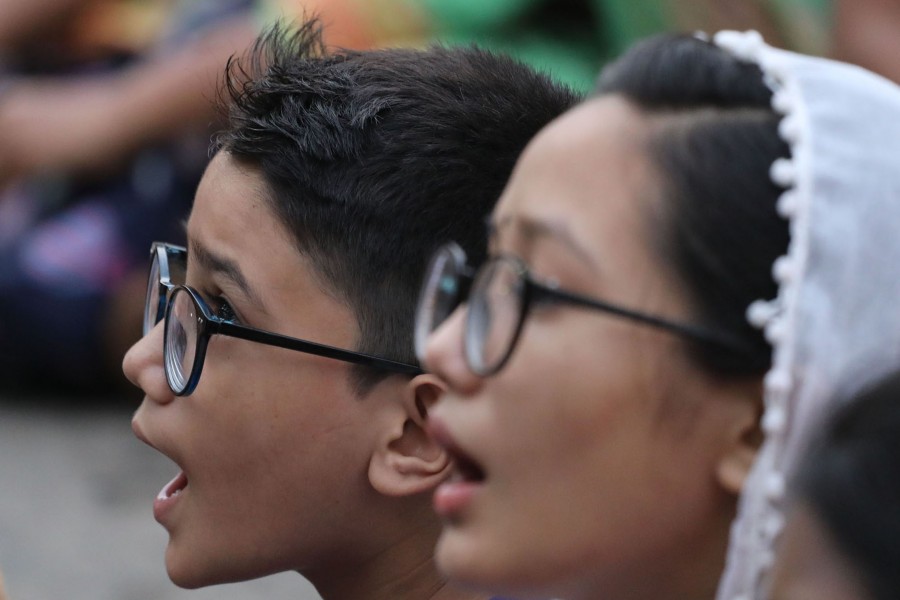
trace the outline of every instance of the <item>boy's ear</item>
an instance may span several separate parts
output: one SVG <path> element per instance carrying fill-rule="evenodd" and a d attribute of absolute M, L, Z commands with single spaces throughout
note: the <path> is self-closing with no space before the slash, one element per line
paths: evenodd
<path fill-rule="evenodd" d="M 424 430 L 428 411 L 446 389 L 445 384 L 433 374 L 422 374 L 413 378 L 401 389 L 402 397 L 393 405 L 383 434 L 379 436 L 370 461 L 368 475 L 372 486 L 379 492 L 387 496 L 405 496 L 428 491 L 434 488 L 450 474 L 451 460 L 445 449 L 433 441 Z"/>
<path fill-rule="evenodd" d="M 763 409 L 761 384 L 748 384 L 739 404 L 734 411 L 732 425 L 728 430 L 729 435 L 725 449 L 717 464 L 716 476 L 720 486 L 727 492 L 736 496 L 740 495 L 747 477 L 754 463 L 763 440 L 761 421 Z"/>

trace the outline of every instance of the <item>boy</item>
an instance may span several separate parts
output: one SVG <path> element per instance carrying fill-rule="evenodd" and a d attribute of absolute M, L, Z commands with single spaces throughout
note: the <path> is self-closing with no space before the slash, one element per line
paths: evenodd
<path fill-rule="evenodd" d="M 426 262 L 437 246 L 454 238 L 476 262 L 485 256 L 483 223 L 528 138 L 578 100 L 573 93 L 515 61 L 473 49 L 388 50 L 324 55 L 319 25 L 313 20 L 291 34 L 277 28 L 262 36 L 246 60 L 230 62 L 225 76 L 230 124 L 214 143 L 215 154 L 199 186 L 188 225 L 186 287 L 175 286 L 163 276 L 185 256 L 180 248 L 156 246 L 145 337 L 124 357 L 124 372 L 146 395 L 132 422 L 137 436 L 176 462 L 181 470 L 154 502 L 154 515 L 170 534 L 165 560 L 170 577 L 182 587 L 198 587 L 295 569 L 309 579 L 324 598 L 470 598 L 470 594 L 447 586 L 432 564 L 432 550 L 441 525 L 430 509 L 428 493 L 449 474 L 449 456 L 422 430 L 426 414 L 443 389 L 442 381 L 417 369 L 412 344 L 413 310 Z"/>

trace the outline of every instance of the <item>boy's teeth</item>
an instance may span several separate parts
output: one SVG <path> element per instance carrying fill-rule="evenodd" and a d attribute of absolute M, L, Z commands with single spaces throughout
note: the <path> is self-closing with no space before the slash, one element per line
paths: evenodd
<path fill-rule="evenodd" d="M 187 485 L 187 479 L 182 471 L 161 489 L 157 497 L 160 500 L 164 500 L 177 496 Z"/>

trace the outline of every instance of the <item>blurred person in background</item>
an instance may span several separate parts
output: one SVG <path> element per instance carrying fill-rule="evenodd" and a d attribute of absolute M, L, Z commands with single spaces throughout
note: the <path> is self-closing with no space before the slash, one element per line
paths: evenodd
<path fill-rule="evenodd" d="M 781 539 L 769 599 L 774 600 L 893 600 L 900 597 L 900 504 L 900 375 L 895 374 L 853 398 L 834 415 L 824 434 L 810 448 L 795 479 L 788 521 Z"/>
<path fill-rule="evenodd" d="M 775 46 L 815 55 L 828 56 L 858 64 L 895 80 L 900 79 L 900 6 L 892 0 L 491 0 L 263 0 L 263 11 L 269 15 L 292 14 L 311 9 L 331 25 L 330 43 L 352 47 L 418 45 L 429 39 L 453 44 L 473 42 L 507 52 L 581 89 L 590 89 L 599 66 L 623 52 L 634 40 L 663 31 L 716 31 L 724 29 L 757 30 Z"/>
<path fill-rule="evenodd" d="M 861 65 L 894 81 L 900 82 L 900 4 L 894 0 L 835 0 L 833 20 L 834 24 L 832 54 L 840 59 Z"/>
<path fill-rule="evenodd" d="M 298 10 L 313 9 L 334 25 L 330 41 L 354 47 L 419 44 L 427 40 L 437 40 L 451 44 L 476 42 L 481 45 L 506 52 L 549 72 L 559 79 L 584 90 L 590 89 L 597 72 L 603 63 L 617 56 L 638 38 L 665 31 L 714 31 L 724 28 L 757 29 L 778 45 L 820 54 L 828 49 L 829 8 L 826 0 L 582 0 L 379 0 L 269 0 L 263 3 L 271 14 L 296 14 Z"/>
<path fill-rule="evenodd" d="M 179 221 L 187 212 L 192 194 L 207 159 L 206 145 L 217 116 L 214 106 L 217 78 L 227 58 L 247 46 L 258 30 L 251 2 L 240 0 L 190 1 L 8 0 L 0 6 L 0 218 L 0 389 L 31 384 L 90 388 L 114 380 L 121 354 L 140 333 L 140 312 L 134 308 L 144 290 L 146 248 L 154 238 L 180 239 Z"/>

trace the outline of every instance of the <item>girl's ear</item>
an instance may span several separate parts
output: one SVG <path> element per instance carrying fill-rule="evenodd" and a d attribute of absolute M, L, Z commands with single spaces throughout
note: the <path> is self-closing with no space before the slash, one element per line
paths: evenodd
<path fill-rule="evenodd" d="M 736 406 L 725 449 L 716 466 L 716 477 L 721 487 L 732 495 L 740 495 L 747 477 L 754 463 L 763 440 L 761 421 L 763 409 L 762 391 L 762 382 L 747 383 L 747 388 L 742 395 L 741 402 Z"/>

